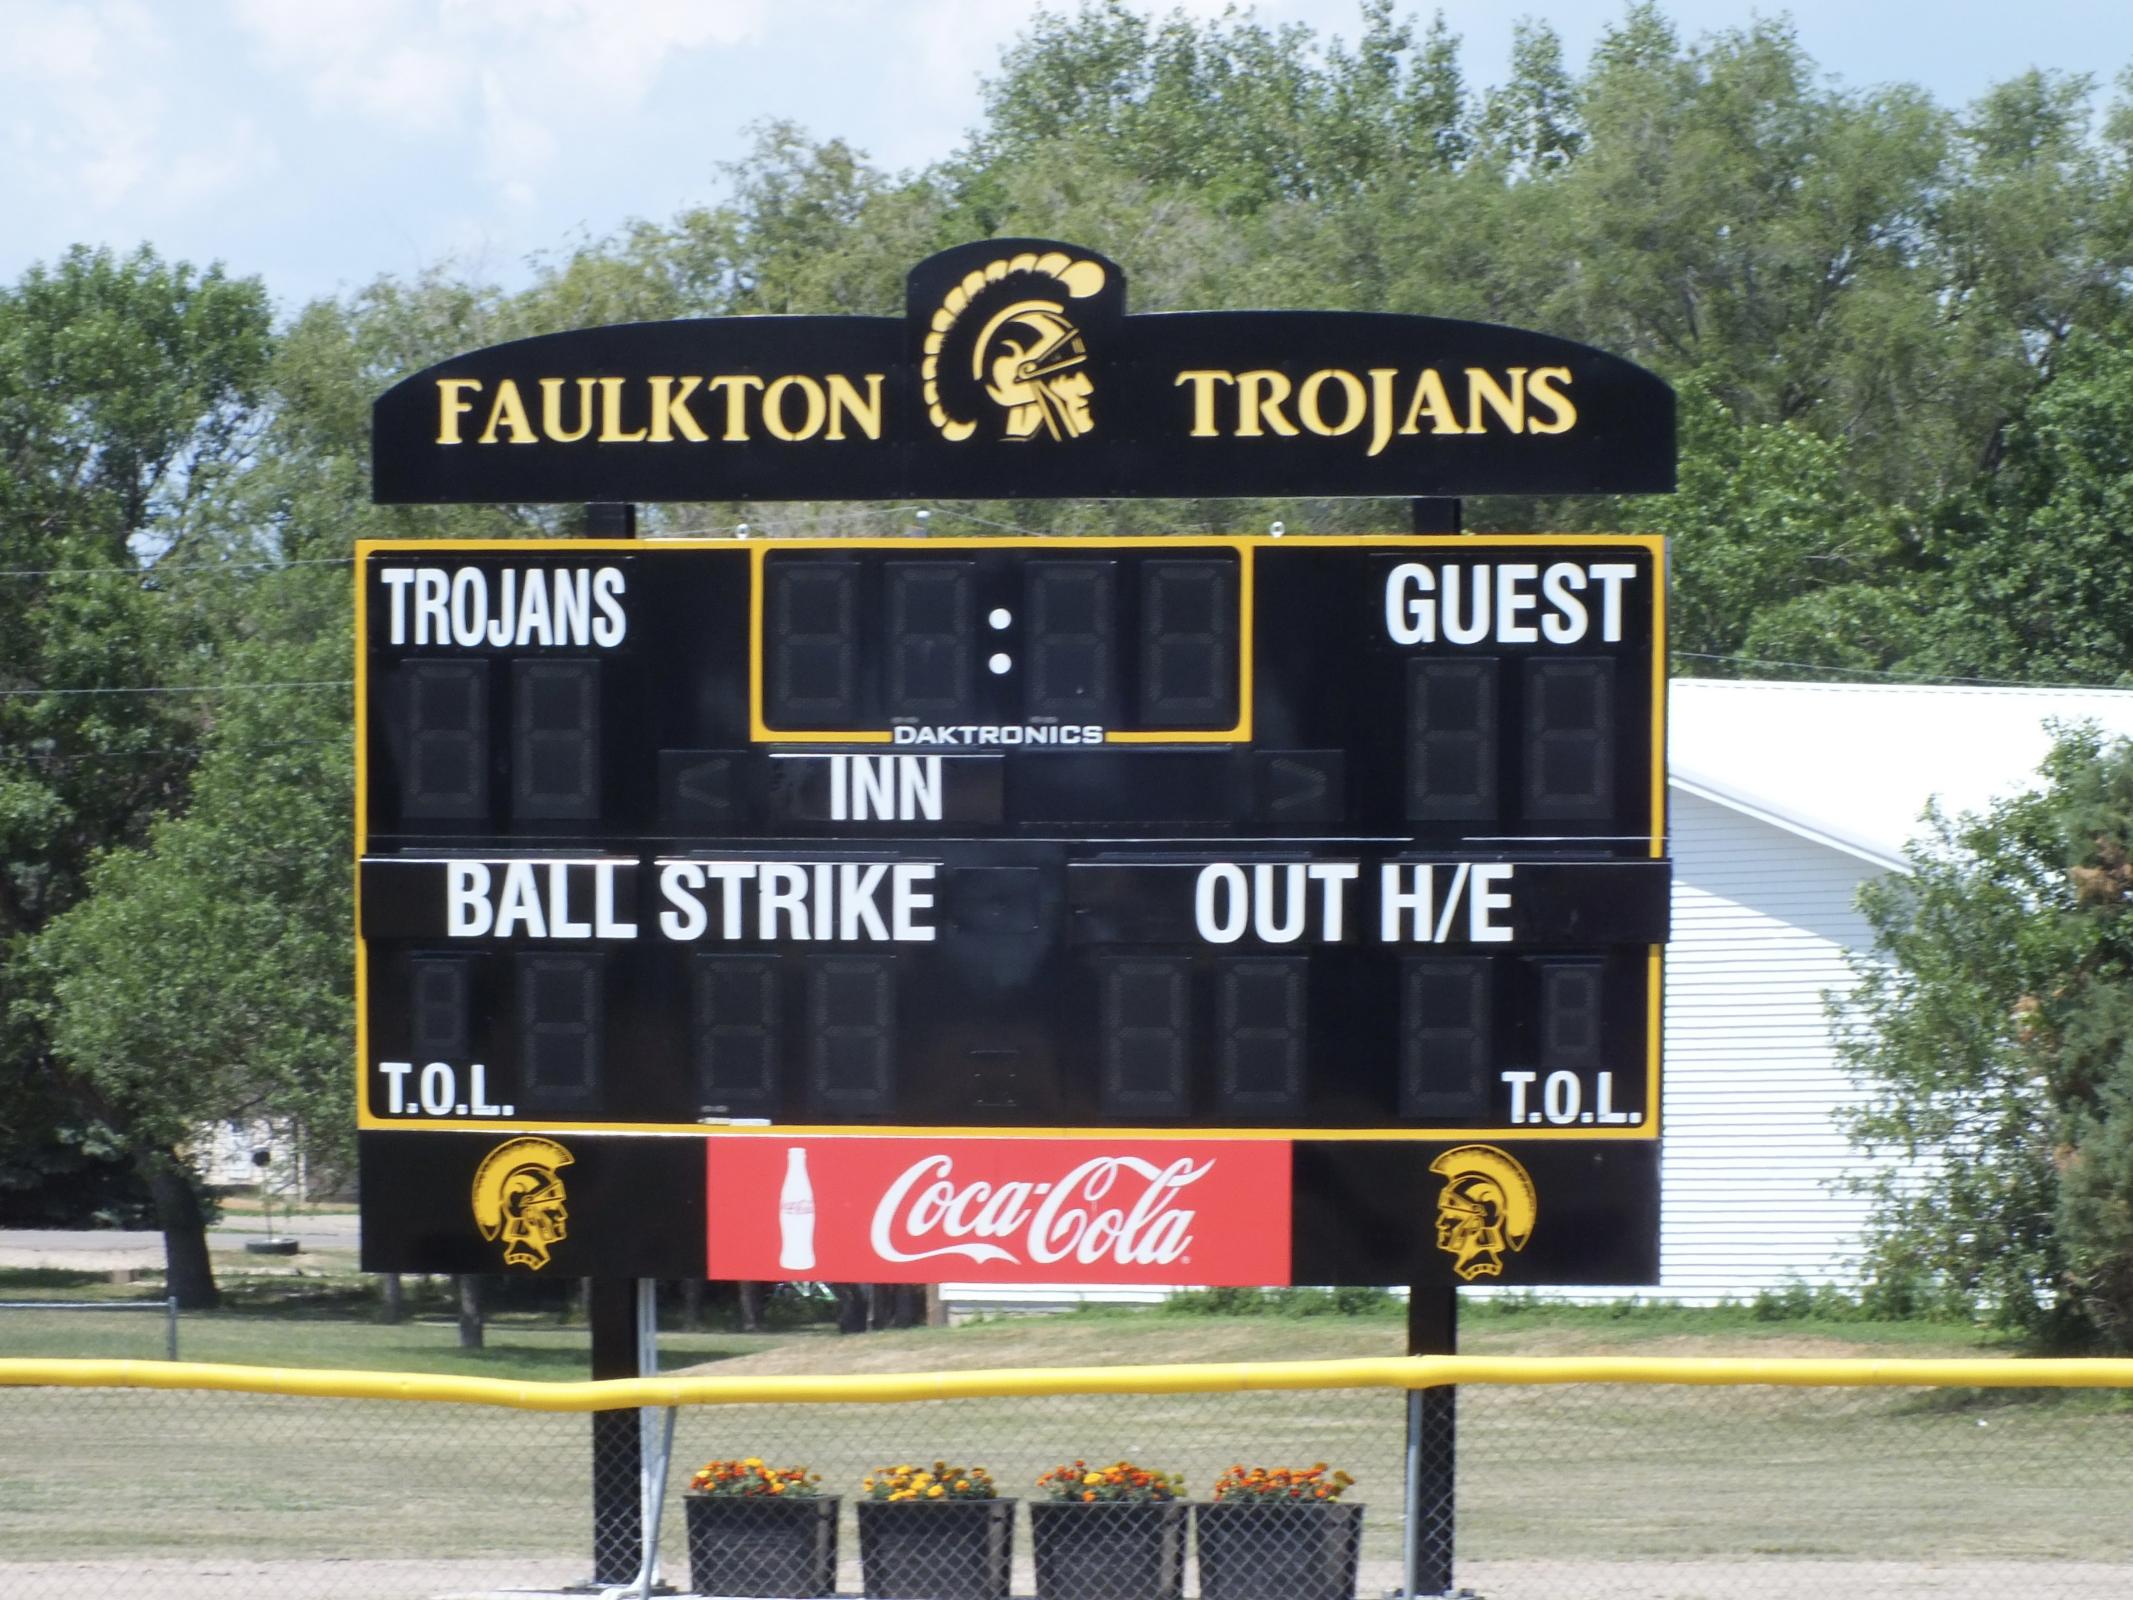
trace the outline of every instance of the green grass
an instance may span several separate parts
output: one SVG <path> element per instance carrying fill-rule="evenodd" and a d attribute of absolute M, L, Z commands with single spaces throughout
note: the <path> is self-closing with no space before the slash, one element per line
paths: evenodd
<path fill-rule="evenodd" d="M 665 1331 L 660 1342 L 665 1369 L 716 1365 L 735 1372 L 889 1371 L 982 1366 L 1065 1366 L 1388 1356 L 1404 1352 L 1404 1308 L 1357 1316 L 1217 1316 L 1157 1308 L 1103 1307 L 1050 1316 L 992 1316 L 949 1330 L 912 1330 L 843 1340 L 821 1327 L 779 1334 Z M 259 1365 L 476 1374 L 518 1379 L 573 1379 L 586 1375 L 587 1336 L 583 1325 L 552 1311 L 507 1311 L 490 1316 L 484 1349 L 463 1352 L 439 1291 L 412 1297 L 423 1313 L 396 1326 L 381 1322 L 374 1280 L 353 1272 L 311 1272 L 299 1277 L 255 1273 L 224 1278 L 225 1308 L 180 1317 L 182 1359 Z M 2004 1345 L 1970 1328 L 1933 1322 L 1874 1323 L 1847 1317 L 1773 1321 L 1749 1307 L 1687 1308 L 1667 1303 L 1572 1306 L 1510 1299 L 1468 1302 L 1461 1312 L 1461 1346 L 1466 1353 L 1516 1355 L 1634 1354 L 1975 1356 L 2008 1354 Z M 163 1353 L 164 1321 L 153 1312 L 0 1311 L 0 1356 L 154 1358 Z M 0 1299 L 155 1299 L 162 1291 L 155 1281 L 113 1284 L 94 1272 L 0 1269 Z"/>

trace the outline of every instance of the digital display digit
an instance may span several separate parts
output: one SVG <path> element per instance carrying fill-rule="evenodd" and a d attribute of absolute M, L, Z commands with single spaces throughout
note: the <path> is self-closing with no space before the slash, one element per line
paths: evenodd
<path fill-rule="evenodd" d="M 1222 1109 L 1247 1116 L 1295 1113 L 1304 1103 L 1307 965 L 1299 958 L 1246 958 L 1223 963 L 1217 977 L 1219 1036 L 1219 1096 Z"/>
<path fill-rule="evenodd" d="M 536 659 L 512 662 L 512 808 L 514 817 L 532 820 L 585 820 L 598 816 L 601 796 L 600 662 Z"/>
<path fill-rule="evenodd" d="M 870 958 L 816 958 L 809 962 L 807 977 L 811 1090 L 816 1103 L 822 1110 L 862 1116 L 887 1114 L 894 1106 L 895 992 L 890 961 Z"/>
<path fill-rule="evenodd" d="M 1479 1116 L 1486 1106 L 1488 1076 L 1492 1063 L 1492 968 L 1484 958 L 1413 958 L 1403 962 L 1400 977 L 1400 1114 L 1412 1118 Z"/>
<path fill-rule="evenodd" d="M 1407 817 L 1420 821 L 1494 822 L 1498 811 L 1498 717 L 1500 662 L 1493 657 L 1421 658 L 1409 660 L 1406 677 L 1407 777 Z"/>
<path fill-rule="evenodd" d="M 462 957 L 416 957 L 409 963 L 411 999 L 411 1052 L 417 1064 L 437 1060 L 456 1062 L 469 1056 L 470 962 Z"/>
<path fill-rule="evenodd" d="M 1540 1044 L 1542 1064 L 1549 1069 L 1584 1069 L 1602 1066 L 1602 973 L 1598 964 L 1590 962 L 1548 961 L 1540 964 Z"/>
<path fill-rule="evenodd" d="M 1026 653 L 1028 664 L 1026 713 L 1031 716 L 1102 724 L 1112 716 L 1117 563 L 1107 560 L 1032 562 L 1025 575 Z"/>
<path fill-rule="evenodd" d="M 960 721 L 970 716 L 972 692 L 972 564 L 966 561 L 890 561 L 884 568 L 887 606 L 888 712 L 891 717 L 909 716 L 941 721 Z"/>
<path fill-rule="evenodd" d="M 517 958 L 518 1050 L 526 1102 L 534 1109 L 583 1114 L 598 1107 L 601 1086 L 605 1005 L 603 978 L 604 959 L 597 954 L 527 954 Z"/>
<path fill-rule="evenodd" d="M 691 962 L 691 1015 L 699 1115 L 744 1115 L 767 1112 L 776 1102 L 781 1049 L 778 963 L 769 957 L 698 955 Z"/>
<path fill-rule="evenodd" d="M 401 769 L 400 804 L 403 815 L 424 820 L 458 820 L 486 818 L 489 810 L 489 665 L 488 661 L 426 660 L 405 664 L 399 677 L 403 700 L 404 752 Z"/>
<path fill-rule="evenodd" d="M 1567 657 L 1529 662 L 1526 670 L 1525 689 L 1524 813 L 1530 821 L 1598 821 L 1613 814 L 1615 728 L 1614 723 L 1615 661 L 1605 657 Z"/>
<path fill-rule="evenodd" d="M 1236 720 L 1236 632 L 1235 563 L 1216 560 L 1150 560 L 1141 572 L 1141 612 L 1140 713 L 1148 724 L 1183 728 L 1223 726 Z"/>
<path fill-rule="evenodd" d="M 859 656 L 855 638 L 862 567 L 855 559 L 765 563 L 768 660 L 766 664 L 767 711 L 773 724 L 798 728 L 850 726 L 859 716 Z"/>
<path fill-rule="evenodd" d="M 1102 1046 L 1102 1103 L 1107 1113 L 1138 1116 L 1171 1117 L 1186 1113 L 1190 1031 L 1187 965 L 1177 960 L 1121 959 L 1104 964 L 1100 974 L 1100 1022 Z"/>

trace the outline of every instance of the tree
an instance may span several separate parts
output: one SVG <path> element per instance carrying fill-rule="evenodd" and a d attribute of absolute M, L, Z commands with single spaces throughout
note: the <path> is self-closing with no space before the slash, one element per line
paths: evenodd
<path fill-rule="evenodd" d="M 1875 1293 L 1889 1301 L 1982 1316 L 2047 1348 L 2133 1350 L 2133 746 L 2078 732 L 2063 739 L 2044 766 L 2044 787 L 1961 821 L 1937 820 L 1933 839 L 1911 851 L 1910 871 L 1871 885 L 1862 897 L 1876 943 L 1841 1019 L 1840 1041 L 1867 1099 L 1850 1112 L 1849 1134 L 1868 1156 L 1904 1158 L 1867 1182 L 1877 1201 L 1866 1264 Z"/>
<path fill-rule="evenodd" d="M 161 260 L 146 248 L 126 257 L 82 248 L 0 292 L 0 543 L 9 567 L 0 582 L 0 942 L 0 1127 L 11 1150 L 0 1163 L 19 1177 L 53 1150 L 77 1151 L 80 1163 L 122 1154 L 147 1179 L 174 1247 L 205 1264 L 198 1194 L 176 1146 L 146 1133 L 128 1106 L 62 1069 L 32 1007 L 25 959 L 32 939 L 82 898 L 99 851 L 143 838 L 152 818 L 182 795 L 204 721 L 198 687 L 205 636 L 201 581 L 212 582 L 217 497 L 253 449 L 270 340 L 268 303 L 260 284 Z"/>
<path fill-rule="evenodd" d="M 2090 682 L 2124 682 L 2133 676 L 2133 612 L 2123 575 L 2125 530 L 2133 523 L 2133 360 L 2122 340 L 2079 329 L 2066 337 L 2048 376 L 2007 429 L 1999 468 L 1963 513 L 1949 517 L 1936 542 L 1948 570 L 1944 635 L 1935 653 L 1953 669 L 1992 676 Z"/>
<path fill-rule="evenodd" d="M 213 1302 L 213 1278 L 178 1154 L 205 1122 L 265 1118 L 302 1124 L 315 1159 L 345 1164 L 349 1136 L 352 984 L 349 955 L 352 759 L 346 688 L 237 689 L 243 683 L 327 684 L 346 673 L 344 638 L 324 630 L 307 646 L 267 644 L 231 652 L 231 692 L 224 695 L 185 811 L 153 823 L 143 843 L 112 848 L 90 868 L 88 896 L 49 923 L 30 948 L 37 1013 L 57 1058 L 122 1128 L 155 1189 L 169 1244 L 172 1292 L 188 1303 Z"/>

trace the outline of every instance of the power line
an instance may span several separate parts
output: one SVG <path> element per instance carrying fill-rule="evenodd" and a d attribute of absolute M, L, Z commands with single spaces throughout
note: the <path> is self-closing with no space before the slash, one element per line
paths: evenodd
<path fill-rule="evenodd" d="M 265 558 L 241 561 L 164 562 L 150 564 L 0 569 L 0 578 L 65 578 L 98 576 L 140 579 L 169 573 L 210 571 L 230 574 L 268 572 L 304 567 L 352 565 L 353 555 L 315 558 Z M 639 536 L 645 540 L 732 536 L 745 531 L 773 535 L 784 527 L 808 528 L 855 515 L 872 517 L 905 516 L 926 508 L 901 505 L 857 505 L 832 513 L 822 513 L 804 521 L 775 524 L 759 520 L 719 526 L 646 529 Z M 458 541 L 440 538 L 436 544 L 442 549 Z M 983 522 L 987 519 L 970 516 L 969 520 Z"/>
<path fill-rule="evenodd" d="M 216 747 L 197 745 L 181 747 L 165 747 L 134 751 L 104 749 L 67 753 L 42 754 L 20 750 L 0 751 L 0 758 L 12 759 L 29 766 L 70 765 L 103 760 L 137 760 L 176 756 L 195 756 L 207 754 Z M 239 755 L 251 755 L 290 748 L 310 746 L 345 746 L 352 742 L 349 738 L 279 741 L 243 747 L 233 747 L 220 753 Z"/>
<path fill-rule="evenodd" d="M 1986 687 L 2088 691 L 2125 690 L 2128 685 L 2108 683 L 2075 683 L 1993 678 L 1947 674 L 1904 673 L 1885 670 L 1698 652 L 1672 651 L 1677 659 L 1715 662 L 1743 666 L 1775 668 L 1798 671 L 1849 675 L 1901 683 L 1924 685 L 1966 685 Z"/>
<path fill-rule="evenodd" d="M 211 685 L 169 686 L 118 686 L 75 688 L 38 688 L 0 689 L 0 697 L 133 695 L 211 693 L 352 687 L 354 679 L 342 680 L 312 680 Z"/>
<path fill-rule="evenodd" d="M 0 577 L 17 578 L 96 576 L 124 576 L 138 579 L 158 576 L 164 573 L 201 571 L 242 572 L 260 569 L 272 570 L 327 565 L 345 566 L 352 563 L 352 556 L 325 558 L 267 559 L 237 562 L 218 561 L 89 567 L 68 567 L 33 569 L 0 569 Z"/>

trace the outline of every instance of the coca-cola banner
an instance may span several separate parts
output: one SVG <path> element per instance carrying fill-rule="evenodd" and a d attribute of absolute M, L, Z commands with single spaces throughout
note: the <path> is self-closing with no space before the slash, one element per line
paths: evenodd
<path fill-rule="evenodd" d="M 706 1276 L 714 1279 L 927 1282 L 971 1279 L 992 1282 L 1236 1285 L 1282 1284 L 1291 1280 L 1291 1145 L 1279 1140 L 1227 1141 L 833 1136 L 796 1138 L 715 1135 L 706 1139 Z"/>

